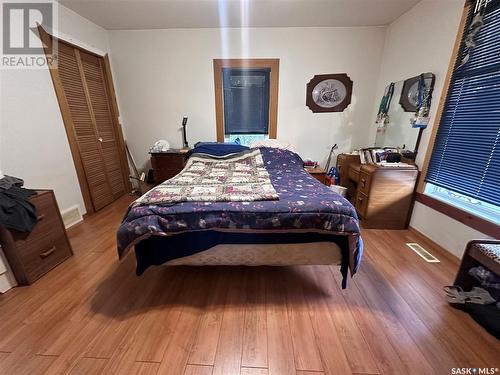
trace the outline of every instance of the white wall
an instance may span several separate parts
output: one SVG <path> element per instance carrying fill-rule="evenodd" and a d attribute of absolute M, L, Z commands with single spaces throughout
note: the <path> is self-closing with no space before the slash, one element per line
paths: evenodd
<path fill-rule="evenodd" d="M 389 83 L 403 80 L 418 75 L 423 72 L 431 72 L 437 75 L 433 95 L 433 101 L 431 109 L 431 124 L 423 133 L 417 160 L 417 164 L 421 165 L 426 151 L 438 104 L 454 45 L 465 1 L 459 0 L 423 0 L 388 26 L 386 32 L 384 49 L 378 84 L 378 88 L 374 106 L 374 119 L 378 109 L 379 103 L 385 88 Z M 376 126 L 371 126 L 372 139 L 375 139 Z"/>
<path fill-rule="evenodd" d="M 418 153 L 417 164 L 421 166 L 426 153 L 439 101 L 442 91 L 463 9 L 464 2 L 459 0 L 424 0 L 387 27 L 386 37 L 377 94 L 374 105 L 373 118 L 377 112 L 379 101 L 386 86 L 391 82 L 402 80 L 419 74 L 423 72 L 433 72 L 436 76 L 436 80 L 431 111 L 431 123 L 423 133 Z M 487 238 L 489 237 L 422 204 L 416 202 L 410 225 L 455 255 L 461 256 L 467 241 L 476 238 Z M 372 139 L 375 138 L 375 125 L 372 129 Z"/>
<path fill-rule="evenodd" d="M 427 236 L 454 255 L 460 258 L 464 252 L 466 243 L 473 239 L 486 239 L 490 237 L 445 215 L 425 205 L 416 202 L 412 215 L 410 226 Z"/>
<path fill-rule="evenodd" d="M 1 169 L 4 174 L 12 175 L 25 179 L 25 187 L 54 189 L 61 211 L 78 204 L 81 213 L 86 213 L 62 119 L 50 75 L 48 70 L 26 70 L 2 70 L 0 88 L 1 114 L 1 127 L 0 150 Z M 104 52 L 109 50 L 107 31 L 60 5 L 58 11 L 58 21 L 57 29 L 62 38 L 97 52 Z"/>
<path fill-rule="evenodd" d="M 332 145 L 337 142 L 342 152 L 366 145 L 368 141 L 367 127 L 372 117 L 373 100 L 377 84 L 385 31 L 383 27 L 357 27 L 353 28 L 264 28 L 242 29 L 187 29 L 115 31 L 109 31 L 113 71 L 125 136 L 138 165 L 142 167 L 147 163 L 149 147 L 160 138 L 168 140 L 172 146 L 181 146 L 180 123 L 183 115 L 189 116 L 187 131 L 190 144 L 200 141 L 216 141 L 213 65 L 213 58 L 280 58 L 278 129 L 278 138 L 294 143 L 302 156 L 318 160 L 325 160 Z M 315 74 L 346 72 L 354 82 L 352 104 L 342 113 L 312 113 L 305 105 L 306 85 Z"/>
<path fill-rule="evenodd" d="M 107 31 L 59 5 L 59 32 L 63 38 L 99 53 L 111 51 L 111 60 L 125 136 L 139 165 L 146 165 L 148 148 L 159 138 L 165 138 L 174 146 L 181 146 L 180 120 L 183 115 L 189 115 L 188 136 L 190 144 L 200 140 L 216 140 L 212 58 L 280 58 L 278 138 L 294 143 L 302 156 L 324 161 L 331 145 L 338 142 L 341 152 L 368 145 L 375 138 L 373 122 L 381 93 L 388 82 L 400 80 L 428 71 L 437 74 L 431 115 L 434 119 L 463 6 L 460 0 L 424 0 L 388 27 L 324 28 L 192 29 L 129 31 Z M 84 206 L 57 101 L 48 70 L 1 71 L 1 91 L 0 168 L 5 173 L 24 178 L 28 187 L 54 188 L 61 210 L 77 204 L 83 214 Z M 305 85 L 316 74 L 346 72 L 354 82 L 352 105 L 343 113 L 313 114 L 305 105 Z M 410 224 L 453 253 L 459 255 L 468 239 L 485 236 L 417 202 Z M 417 162 L 421 164 L 427 147 L 433 121 L 423 135 Z"/>

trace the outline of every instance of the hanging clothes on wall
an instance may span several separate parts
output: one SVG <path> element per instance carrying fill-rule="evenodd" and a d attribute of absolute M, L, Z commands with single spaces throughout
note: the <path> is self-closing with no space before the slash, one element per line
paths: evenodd
<path fill-rule="evenodd" d="M 414 115 L 410 120 L 411 126 L 414 128 L 426 128 L 429 123 L 430 119 L 430 110 L 432 95 L 432 89 L 426 85 L 425 76 L 424 74 L 421 74 L 419 78 L 418 85 L 418 96 L 417 107 L 416 111 Z"/>
<path fill-rule="evenodd" d="M 394 92 L 394 88 L 395 84 L 391 82 L 389 86 L 387 87 L 383 97 L 382 96 L 381 102 L 379 106 L 379 110 L 376 118 L 377 130 L 379 132 L 385 131 L 385 127 L 390 121 L 388 113 L 389 111 L 390 105 Z"/>

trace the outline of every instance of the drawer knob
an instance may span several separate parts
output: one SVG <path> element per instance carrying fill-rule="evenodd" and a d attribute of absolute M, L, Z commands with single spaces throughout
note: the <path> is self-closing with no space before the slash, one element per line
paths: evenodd
<path fill-rule="evenodd" d="M 37 221 L 40 221 L 44 219 L 45 217 L 45 215 L 43 214 L 41 214 L 37 216 Z"/>
<path fill-rule="evenodd" d="M 358 201 L 362 202 L 363 200 L 363 198 L 362 197 L 358 197 Z"/>
<path fill-rule="evenodd" d="M 55 252 L 56 248 L 56 246 L 54 246 L 52 247 L 46 251 L 39 254 L 42 259 L 46 258 L 51 255 L 51 254 Z"/>

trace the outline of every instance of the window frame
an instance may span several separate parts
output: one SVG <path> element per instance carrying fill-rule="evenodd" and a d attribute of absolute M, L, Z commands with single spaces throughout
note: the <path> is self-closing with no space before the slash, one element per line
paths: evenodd
<path fill-rule="evenodd" d="M 224 128 L 224 112 L 223 85 L 222 68 L 270 68 L 269 122 L 268 137 L 275 140 L 277 136 L 277 121 L 279 74 L 279 59 L 213 59 L 214 75 L 215 102 L 217 142 L 224 142 L 225 135 Z"/>
<path fill-rule="evenodd" d="M 459 208 L 425 193 L 425 188 L 426 184 L 425 179 L 433 151 L 438 131 L 445 106 L 456 60 L 460 51 L 462 39 L 466 31 L 468 16 L 474 3 L 470 1 L 466 1 L 464 7 L 448 69 L 442 91 L 433 127 L 431 133 L 416 191 L 416 201 L 433 209 L 472 228 L 495 238 L 500 238 L 500 226 L 492 222 L 465 210 Z"/>

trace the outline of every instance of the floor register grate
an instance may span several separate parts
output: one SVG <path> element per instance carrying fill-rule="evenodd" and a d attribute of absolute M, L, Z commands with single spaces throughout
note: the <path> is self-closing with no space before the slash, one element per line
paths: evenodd
<path fill-rule="evenodd" d="M 406 243 L 407 246 L 427 262 L 432 263 L 436 263 L 440 262 L 439 259 L 438 259 L 429 252 L 427 250 L 417 243 Z"/>

